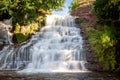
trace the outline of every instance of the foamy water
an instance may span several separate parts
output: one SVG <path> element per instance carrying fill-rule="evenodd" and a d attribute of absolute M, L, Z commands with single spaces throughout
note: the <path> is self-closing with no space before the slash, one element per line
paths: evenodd
<path fill-rule="evenodd" d="M 1 69 L 20 70 L 22 69 L 23 70 L 18 72 L 26 73 L 30 73 L 47 72 L 83 72 L 87 71 L 87 70 L 84 65 L 86 62 L 86 57 L 84 53 L 83 52 L 83 42 L 82 38 L 80 34 L 80 29 L 76 27 L 74 20 L 75 19 L 71 16 L 54 16 L 56 15 L 49 16 L 48 14 L 46 21 L 46 26 L 41 29 L 36 35 L 32 36 L 31 40 L 25 45 L 24 45 L 21 47 L 16 49 L 11 47 L 8 47 L 1 51 L 0 60 L 0 65 Z"/>

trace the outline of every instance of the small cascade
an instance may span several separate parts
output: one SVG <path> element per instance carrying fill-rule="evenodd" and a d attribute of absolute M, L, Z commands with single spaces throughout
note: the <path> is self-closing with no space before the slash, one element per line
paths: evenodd
<path fill-rule="evenodd" d="M 37 34 L 33 36 L 32 37 L 30 41 L 27 44 L 17 48 L 15 48 L 12 46 L 6 46 L 0 53 L 0 69 L 3 70 L 3 69 L 8 70 L 23 70 L 19 72 L 27 72 L 31 73 L 40 72 L 79 72 L 86 71 L 86 69 L 84 65 L 86 62 L 86 57 L 84 53 L 83 52 L 83 46 L 82 48 L 83 41 L 81 36 L 80 35 L 80 29 L 76 27 L 74 20 L 75 19 L 71 16 L 54 16 L 56 15 L 49 16 L 48 14 L 46 21 L 46 26 L 41 29 L 39 33 L 38 31 Z"/>

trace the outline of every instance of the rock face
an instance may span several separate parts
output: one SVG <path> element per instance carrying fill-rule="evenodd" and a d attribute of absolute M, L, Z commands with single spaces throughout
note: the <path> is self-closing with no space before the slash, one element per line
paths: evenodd
<path fill-rule="evenodd" d="M 89 26 L 93 28 L 95 27 L 96 23 L 96 17 L 97 19 L 96 15 L 91 12 L 91 7 L 89 6 L 85 6 L 87 7 L 81 7 L 76 10 L 72 15 L 77 17 L 78 18 L 79 18 L 85 22 L 88 23 Z"/>
<path fill-rule="evenodd" d="M 81 34 L 83 38 L 84 42 L 83 46 L 84 44 L 84 49 L 83 47 L 84 51 L 85 55 L 86 55 L 87 63 L 85 65 L 88 70 L 95 71 L 103 71 L 103 64 L 99 62 L 97 57 L 96 56 L 95 52 L 92 50 L 88 40 L 88 37 L 87 37 L 84 25 L 81 25 L 81 21 L 79 20 L 81 20 L 85 23 L 89 25 L 89 27 L 94 28 L 94 27 L 96 24 L 96 16 L 95 15 L 91 13 L 91 8 L 89 6 L 83 7 L 78 9 L 74 12 L 73 16 L 77 17 L 76 18 L 75 22 L 77 23 L 79 28 L 81 28 Z"/>
<path fill-rule="evenodd" d="M 7 44 L 12 44 L 12 33 L 10 32 L 12 29 L 12 25 L 11 27 L 12 23 L 12 18 L 10 19 L 5 19 L 2 21 L 0 21 L 0 45 Z"/>
<path fill-rule="evenodd" d="M 103 68 L 102 63 L 99 62 L 97 57 L 96 56 L 94 51 L 92 50 L 88 40 L 88 38 L 86 34 L 85 28 L 84 27 L 80 25 L 81 26 L 79 26 L 81 30 L 81 34 L 83 38 L 83 42 L 84 40 L 83 44 L 84 54 L 86 55 L 86 59 L 87 63 L 85 65 L 86 68 L 91 71 L 103 71 Z"/>

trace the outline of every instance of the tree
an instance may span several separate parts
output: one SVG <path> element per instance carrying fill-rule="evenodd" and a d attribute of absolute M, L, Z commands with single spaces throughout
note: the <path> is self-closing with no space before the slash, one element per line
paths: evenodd
<path fill-rule="evenodd" d="M 100 21 L 101 20 L 105 20 L 103 21 L 111 20 L 109 21 L 113 20 L 111 21 L 115 20 L 119 20 L 120 18 L 120 7 L 119 3 L 120 5 L 120 0 L 96 0 L 94 4 L 94 10 Z"/>
<path fill-rule="evenodd" d="M 99 21 L 108 25 L 111 25 L 108 27 L 112 26 L 113 28 L 110 30 L 114 30 L 115 28 L 115 31 L 111 31 L 114 33 L 110 34 L 114 36 L 109 39 L 112 40 L 112 38 L 115 42 L 115 44 L 110 47 L 107 43 L 107 46 L 109 46 L 107 49 L 106 53 L 107 54 L 103 53 L 109 57 L 106 57 L 105 55 L 104 61 L 105 63 L 106 59 L 112 58 L 108 61 L 112 61 L 111 62 L 107 62 L 106 65 L 107 65 L 111 68 L 108 69 L 113 69 L 108 65 L 114 66 L 114 67 L 116 71 L 120 71 L 120 31 L 119 33 L 120 29 L 119 27 L 120 21 L 120 0 L 96 0 L 94 4 L 94 10 L 98 18 L 98 22 Z M 111 50 L 109 53 L 108 50 Z M 102 38 L 105 39 L 105 37 Z M 109 29 L 108 31 L 110 31 Z M 102 55 L 101 53 L 100 55 Z"/>
<path fill-rule="evenodd" d="M 12 17 L 13 27 L 12 31 L 14 34 L 13 38 L 14 42 L 15 42 L 19 43 L 24 41 L 29 38 L 32 34 L 33 33 L 42 25 L 44 25 L 46 15 L 45 17 L 45 15 L 49 13 L 53 10 L 59 10 L 64 4 L 65 0 L 0 0 L 0 20 L 4 20 L 3 19 Z M 22 30 L 26 27 L 29 27 L 28 29 L 26 28 L 26 30 Z"/>
<path fill-rule="evenodd" d="M 13 18 L 13 22 L 15 23 L 19 22 L 17 23 L 24 24 L 32 22 L 30 21 L 36 21 L 34 20 L 38 17 L 40 10 L 45 10 L 43 11 L 52 10 L 56 10 L 60 9 L 63 5 L 65 1 L 66 0 L 0 0 L 0 15 L 8 14 L 12 16 Z"/>
<path fill-rule="evenodd" d="M 10 0 L 0 0 L 0 20 L 3 20 L 4 18 L 6 19 L 6 18 L 10 18 L 12 14 L 11 13 L 12 12 L 11 9 L 16 6 L 17 4 L 16 4 L 18 2 L 15 1 L 12 3 Z M 13 4 L 14 3 L 14 4 Z"/>

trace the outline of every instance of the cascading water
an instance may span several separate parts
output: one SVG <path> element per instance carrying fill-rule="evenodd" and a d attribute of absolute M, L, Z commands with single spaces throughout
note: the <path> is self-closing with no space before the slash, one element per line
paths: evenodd
<path fill-rule="evenodd" d="M 86 61 L 85 55 L 83 52 L 82 46 L 83 42 L 82 38 L 80 35 L 80 29 L 76 27 L 74 20 L 75 19 L 71 16 L 56 16 L 52 15 L 54 16 L 47 16 L 46 25 L 46 26 L 41 29 L 40 32 L 36 33 L 36 35 L 32 36 L 31 40 L 25 45 L 19 48 L 15 48 L 12 46 L 6 46 L 0 53 L 0 67 L 3 71 L 3 69 L 8 70 L 6 69 L 15 70 L 19 70 L 23 69 L 23 70 L 19 72 L 33 72 L 31 73 L 38 72 L 76 72 L 86 71 L 86 69 L 84 66 L 84 65 Z"/>

